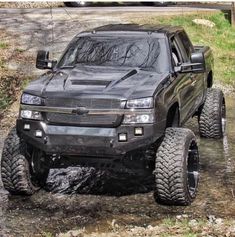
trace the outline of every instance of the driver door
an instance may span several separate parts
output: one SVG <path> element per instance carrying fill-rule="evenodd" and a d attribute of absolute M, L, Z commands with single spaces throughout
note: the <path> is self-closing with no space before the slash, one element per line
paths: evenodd
<path fill-rule="evenodd" d="M 176 73 L 176 77 L 177 83 L 175 90 L 175 94 L 177 94 L 180 108 L 180 113 L 181 117 L 180 122 L 182 123 L 189 118 L 192 114 L 194 110 L 195 106 L 195 99 L 196 95 L 195 84 L 192 80 L 192 73 Z M 181 64 L 185 62 L 189 62 L 190 60 L 186 52 L 178 35 L 178 33 L 171 38 L 172 59 L 173 65 L 174 66 L 176 66 Z"/>

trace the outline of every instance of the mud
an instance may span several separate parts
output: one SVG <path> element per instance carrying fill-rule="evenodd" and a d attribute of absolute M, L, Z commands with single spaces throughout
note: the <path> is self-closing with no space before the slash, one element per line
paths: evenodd
<path fill-rule="evenodd" d="M 1 206 L 5 208 L 0 209 L 0 225 L 3 236 L 46 236 L 45 233 L 49 232 L 54 234 L 67 231 L 71 229 L 86 227 L 86 231 L 108 231 L 112 224 L 113 220 L 121 226 L 131 225 L 146 226 L 153 224 L 162 219 L 170 217 L 175 218 L 179 215 L 185 214 L 192 218 L 206 218 L 212 215 L 220 218 L 235 219 L 235 126 L 234 128 L 235 113 L 234 109 L 235 103 L 232 98 L 227 98 L 227 135 L 222 140 L 210 140 L 198 138 L 201 157 L 201 173 L 200 186 L 197 198 L 190 207 L 167 207 L 158 205 L 154 202 L 152 190 L 152 179 L 140 177 L 117 175 L 110 173 L 98 172 L 94 169 L 71 168 L 59 170 L 51 170 L 46 189 L 54 192 L 51 192 L 42 190 L 31 197 L 14 196 L 10 196 L 8 202 L 2 200 L 4 195 L 1 194 Z M 187 126 L 193 130 L 198 136 L 198 129 L 196 120 L 191 120 Z"/>
<path fill-rule="evenodd" d="M 113 172 L 107 171 L 106 172 L 102 171 L 95 170 L 95 168 L 70 167 L 66 169 L 57 169 L 51 170 L 49 175 L 45 189 L 54 193 L 73 194 L 79 193 L 80 194 L 88 194 L 113 195 L 117 196 L 128 195 L 136 193 L 144 193 L 153 190 L 153 181 L 154 181 L 152 176 L 147 177 L 128 174 L 118 174 Z"/>

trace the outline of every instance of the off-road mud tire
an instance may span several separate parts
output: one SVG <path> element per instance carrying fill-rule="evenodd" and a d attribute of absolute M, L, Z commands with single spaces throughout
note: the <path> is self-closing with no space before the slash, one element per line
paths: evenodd
<path fill-rule="evenodd" d="M 200 135 L 201 137 L 218 139 L 223 137 L 224 135 L 226 123 L 226 112 L 225 101 L 223 93 L 221 90 L 212 88 L 207 89 L 207 94 L 206 99 L 199 116 L 199 127 Z"/>
<path fill-rule="evenodd" d="M 34 185 L 31 181 L 31 179 L 28 160 L 26 159 L 24 154 L 25 152 L 25 144 L 21 141 L 16 132 L 16 128 L 13 128 L 8 135 L 5 141 L 1 161 L 1 175 L 3 184 L 5 189 L 9 191 L 12 194 L 16 194 L 31 195 L 37 191 L 39 187 Z"/>
<path fill-rule="evenodd" d="M 155 189 L 154 196 L 157 203 L 164 205 L 177 205 L 181 206 L 190 205 L 193 200 L 195 199 L 198 185 L 199 156 L 197 146 L 195 134 L 191 130 L 184 128 L 167 128 L 165 132 L 164 138 L 156 154 L 155 168 L 154 172 L 155 178 Z M 189 168 L 195 171 L 195 176 L 189 176 L 195 178 L 193 185 L 193 190 L 190 185 L 192 180 L 189 179 L 188 172 Z"/>

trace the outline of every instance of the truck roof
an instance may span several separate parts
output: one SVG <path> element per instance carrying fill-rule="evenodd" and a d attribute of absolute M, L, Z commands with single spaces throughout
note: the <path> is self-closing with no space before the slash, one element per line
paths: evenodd
<path fill-rule="evenodd" d="M 124 32 L 122 31 L 129 32 L 153 32 L 158 33 L 171 34 L 183 30 L 183 28 L 179 26 L 165 25 L 147 25 L 129 24 L 108 24 L 110 25 L 106 25 L 92 29 L 91 31 L 94 32 L 98 32 L 98 31 L 102 32 L 113 31 L 117 32 L 119 31 Z"/>

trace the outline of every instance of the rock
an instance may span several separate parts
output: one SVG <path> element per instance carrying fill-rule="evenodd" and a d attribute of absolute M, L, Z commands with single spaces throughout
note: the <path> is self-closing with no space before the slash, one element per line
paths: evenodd
<path fill-rule="evenodd" d="M 216 219 L 217 218 L 213 215 L 208 215 L 207 218 L 209 223 L 213 224 L 214 222 L 215 224 Z"/>
<path fill-rule="evenodd" d="M 194 219 L 193 219 L 191 220 L 190 220 L 188 224 L 190 225 L 188 226 L 196 226 L 198 223 L 198 221 Z"/>
<path fill-rule="evenodd" d="M 195 19 L 191 21 L 197 25 L 202 25 L 212 28 L 215 26 L 215 23 L 211 21 L 204 19 Z"/>
<path fill-rule="evenodd" d="M 220 225 L 223 223 L 223 219 L 221 218 L 216 218 L 215 223 L 215 224 Z"/>
<path fill-rule="evenodd" d="M 113 219 L 111 224 L 112 228 L 114 228 L 118 227 L 118 224 L 116 224 L 116 220 L 114 219 Z"/>
<path fill-rule="evenodd" d="M 181 219 L 187 219 L 188 217 L 188 215 L 186 214 L 181 214 L 183 215 L 178 215 L 177 214 L 176 219 L 180 220 Z"/>
<path fill-rule="evenodd" d="M 231 226 L 228 231 L 229 233 L 234 234 L 235 234 L 235 226 Z"/>
<path fill-rule="evenodd" d="M 180 220 L 182 217 L 182 215 L 177 215 L 176 218 L 178 220 Z"/>
<path fill-rule="evenodd" d="M 152 230 L 155 228 L 151 225 L 149 225 L 148 224 L 147 229 Z"/>
<path fill-rule="evenodd" d="M 208 218 L 208 222 L 211 224 L 215 224 L 220 225 L 223 223 L 223 219 L 221 218 L 217 218 L 213 215 L 210 215 L 206 218 Z"/>

